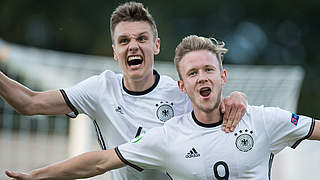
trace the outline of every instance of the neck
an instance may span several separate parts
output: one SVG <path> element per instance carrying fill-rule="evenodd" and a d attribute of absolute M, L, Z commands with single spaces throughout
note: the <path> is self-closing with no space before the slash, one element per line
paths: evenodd
<path fill-rule="evenodd" d="M 220 105 L 219 107 L 213 110 L 214 111 L 206 112 L 202 111 L 196 108 L 194 108 L 194 113 L 198 121 L 204 124 L 211 124 L 216 123 L 220 121 L 221 121 L 222 117 L 222 115 L 220 111 Z"/>
<path fill-rule="evenodd" d="M 130 91 L 139 92 L 144 91 L 148 89 L 155 83 L 156 75 L 153 74 L 153 71 L 151 71 L 150 75 L 147 75 L 142 78 L 138 79 L 129 78 L 125 76 L 123 77 L 123 81 L 125 88 L 129 90 Z"/>

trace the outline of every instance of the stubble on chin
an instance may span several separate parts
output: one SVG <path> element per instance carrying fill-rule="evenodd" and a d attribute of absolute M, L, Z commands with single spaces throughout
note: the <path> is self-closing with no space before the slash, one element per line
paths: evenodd
<path fill-rule="evenodd" d="M 214 111 L 218 109 L 219 111 L 222 97 L 221 98 L 221 93 L 217 93 L 219 94 L 218 97 L 217 97 L 215 102 L 211 105 L 209 106 L 211 107 L 205 107 L 201 106 L 201 102 L 197 103 L 196 104 L 197 108 L 201 111 L 207 113 L 213 112 Z"/>

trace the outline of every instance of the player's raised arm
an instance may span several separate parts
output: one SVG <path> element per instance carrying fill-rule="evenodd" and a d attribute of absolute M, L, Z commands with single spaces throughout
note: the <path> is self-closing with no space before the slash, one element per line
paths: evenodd
<path fill-rule="evenodd" d="M 222 129 L 226 132 L 234 131 L 235 128 L 239 122 L 242 118 L 246 111 L 247 105 L 247 97 L 244 93 L 236 91 L 233 91 L 229 96 L 224 98 L 221 104 L 221 113 L 223 113 L 223 120 Z"/>
<path fill-rule="evenodd" d="M 125 166 L 125 165 L 118 157 L 114 149 L 107 150 L 90 152 L 85 153 L 65 161 L 46 167 L 40 169 L 34 170 L 29 173 L 25 173 L 13 172 L 5 171 L 6 175 L 12 178 L 19 180 L 35 180 L 42 179 L 40 180 L 51 179 L 60 180 L 67 179 L 71 179 L 86 178 L 91 177 L 102 174 L 110 170 L 118 168 Z"/>
<path fill-rule="evenodd" d="M 71 110 L 66 103 L 61 93 L 57 90 L 53 91 L 37 92 L 31 90 L 17 82 L 11 79 L 6 76 L 0 71 L 0 96 L 10 104 L 17 111 L 22 114 L 27 115 L 43 114 L 45 115 L 68 114 Z"/>

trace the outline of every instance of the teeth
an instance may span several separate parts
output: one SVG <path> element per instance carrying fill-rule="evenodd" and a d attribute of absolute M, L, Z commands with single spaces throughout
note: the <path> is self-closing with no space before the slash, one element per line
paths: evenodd
<path fill-rule="evenodd" d="M 204 88 L 203 88 L 199 91 L 206 91 L 211 89 L 208 87 Z"/>
<path fill-rule="evenodd" d="M 137 59 L 141 60 L 141 57 L 139 56 L 132 56 L 128 58 L 128 61 L 135 60 L 133 59 Z"/>
<path fill-rule="evenodd" d="M 205 87 L 205 88 L 200 89 L 200 95 L 205 97 L 209 96 L 210 92 L 211 94 L 211 89 L 209 87 Z"/>
<path fill-rule="evenodd" d="M 128 62 L 127 62 L 129 66 L 132 66 L 141 64 L 143 61 L 141 56 L 137 55 L 136 56 L 132 56 L 128 57 Z"/>

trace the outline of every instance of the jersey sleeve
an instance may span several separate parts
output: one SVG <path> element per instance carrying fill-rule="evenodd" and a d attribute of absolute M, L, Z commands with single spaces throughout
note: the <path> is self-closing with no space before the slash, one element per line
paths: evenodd
<path fill-rule="evenodd" d="M 122 145 L 118 146 L 115 150 L 119 158 L 126 164 L 140 171 L 144 169 L 156 169 L 161 171 L 166 172 L 165 167 L 166 167 L 165 163 L 167 158 L 165 134 L 165 127 L 157 127 L 150 130 L 149 129 L 146 133 L 139 136 L 127 143 Z"/>
<path fill-rule="evenodd" d="M 275 154 L 279 152 L 286 147 L 290 147 L 295 148 L 303 140 L 308 138 L 312 134 L 314 126 L 314 119 L 305 116 L 299 115 L 283 110 L 279 108 L 264 108 L 263 116 L 265 129 L 269 138 L 270 138 L 271 151 Z"/>
<path fill-rule="evenodd" d="M 99 75 L 93 76 L 83 81 L 72 87 L 60 90 L 66 102 L 73 112 L 68 114 L 69 116 L 74 117 L 81 113 L 87 114 L 91 119 L 95 119 L 96 114 L 98 107 L 103 105 L 103 103 L 100 103 L 100 99 L 101 95 L 112 95 L 111 91 L 118 88 L 118 77 L 113 71 L 107 70 Z"/>
<path fill-rule="evenodd" d="M 70 88 L 62 90 L 60 90 L 65 92 L 64 98 L 70 108 L 72 109 L 75 116 L 79 114 L 80 113 L 84 113 L 90 116 L 94 116 L 95 110 L 96 105 L 95 104 L 97 100 L 96 96 L 97 92 L 96 92 L 98 87 L 95 86 L 98 84 L 98 76 L 94 76 L 85 80 Z"/>

